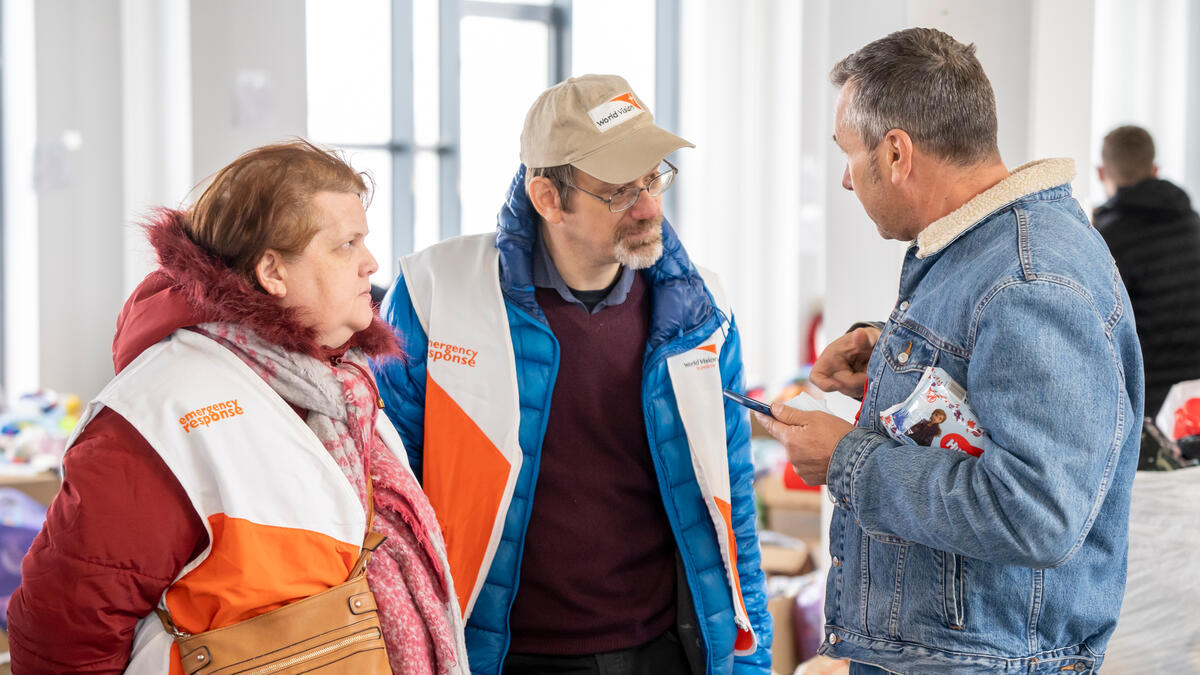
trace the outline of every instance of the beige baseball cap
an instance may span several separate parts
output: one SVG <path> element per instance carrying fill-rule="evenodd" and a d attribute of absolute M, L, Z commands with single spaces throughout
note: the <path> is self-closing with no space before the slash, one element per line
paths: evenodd
<path fill-rule="evenodd" d="M 535 101 L 527 114 L 521 137 L 520 159 L 527 167 L 540 168 L 569 164 L 603 181 L 614 184 L 623 184 L 638 178 L 675 150 L 694 145 L 654 124 L 651 112 L 641 99 L 634 94 L 626 80 L 618 76 L 589 74 L 570 78 L 544 91 Z"/>

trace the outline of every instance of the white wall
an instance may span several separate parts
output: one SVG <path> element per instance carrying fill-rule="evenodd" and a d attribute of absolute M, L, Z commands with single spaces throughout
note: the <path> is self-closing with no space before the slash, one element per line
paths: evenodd
<path fill-rule="evenodd" d="M 1200 58 L 1200 13 L 1195 2 L 1184 0 L 1100 0 L 1096 3 L 1093 60 L 1096 77 L 1092 100 L 1094 115 L 1089 140 L 1091 152 L 1087 168 L 1096 204 L 1105 199 L 1094 168 L 1099 165 L 1103 136 L 1116 127 L 1125 124 L 1137 124 L 1147 129 L 1155 139 L 1160 177 L 1185 185 L 1190 177 L 1195 187 L 1200 189 L 1200 172 L 1187 168 L 1200 152 L 1200 142 L 1191 149 L 1187 143 L 1189 119 L 1193 120 L 1193 138 L 1200 128 L 1200 83 L 1194 82 L 1200 74 L 1200 64 L 1189 60 L 1189 45 L 1195 58 Z"/>
<path fill-rule="evenodd" d="M 33 0 L 7 0 L 0 4 L 3 52 L 2 112 L 3 132 L 3 201 L 4 249 L 3 266 L 4 352 L 4 380 L 0 387 L 6 396 L 36 389 L 39 381 L 38 302 L 36 283 L 38 244 L 37 200 L 33 187 L 33 158 L 36 145 L 36 83 Z"/>
<path fill-rule="evenodd" d="M 1092 67 L 1094 16 L 1094 0 L 1035 0 L 1033 4 L 1032 25 L 1030 29 L 1014 26 L 1017 31 L 1031 30 L 1033 38 L 1029 68 L 1031 88 L 1021 93 L 1029 112 L 1029 160 L 1050 157 L 1069 157 L 1075 161 L 1076 177 L 1072 184 L 1075 196 L 1088 212 L 1092 203 L 1091 146 L 1093 72 Z"/>
<path fill-rule="evenodd" d="M 155 265 L 154 255 L 140 228 L 131 225 L 143 221 L 155 206 L 177 206 L 192 184 L 192 118 L 191 114 L 189 0 L 121 0 L 120 11 L 122 39 L 121 64 L 121 101 L 123 105 L 123 220 L 125 232 L 124 294 L 129 294 Z"/>
<path fill-rule="evenodd" d="M 681 77 L 680 134 L 697 145 L 695 149 L 680 151 L 679 215 L 672 217 L 693 260 L 721 274 L 741 330 L 747 383 L 777 386 L 797 370 L 800 326 L 806 310 L 819 295 L 818 250 L 809 244 L 817 224 L 802 227 L 795 216 L 801 211 L 800 133 L 801 41 L 794 39 L 803 31 L 803 6 L 790 0 L 767 0 L 743 4 L 709 0 L 681 3 Z"/>
<path fill-rule="evenodd" d="M 304 0 L 199 0 L 191 2 L 191 60 L 193 115 L 193 167 L 196 180 L 201 181 L 251 147 L 306 134 L 307 106 Z"/>
<path fill-rule="evenodd" d="M 118 0 L 43 0 L 34 5 L 37 88 L 37 143 L 35 170 L 38 206 L 38 281 L 26 291 L 38 294 L 39 385 L 91 397 L 112 374 L 110 343 L 114 321 L 123 301 L 124 215 L 122 204 L 123 125 L 122 121 L 120 57 L 121 26 Z"/>
<path fill-rule="evenodd" d="M 824 74 L 826 100 L 825 137 L 830 140 L 825 145 L 825 257 L 826 331 L 832 338 L 840 335 L 853 321 L 885 319 L 896 297 L 900 267 L 905 247 L 900 243 L 882 240 L 853 193 L 842 188 L 841 183 L 845 165 L 844 157 L 832 140 L 835 91 L 828 81 L 828 74 L 836 62 L 869 42 L 906 26 L 905 3 L 888 0 L 874 0 L 870 2 L 845 3 L 831 2 L 828 25 L 815 28 L 828 34 L 828 47 L 821 70 Z"/>
<path fill-rule="evenodd" d="M 1200 200 L 1200 6 L 1193 2 L 1187 5 L 1185 23 L 1188 28 L 1188 38 L 1186 42 L 1188 72 L 1190 76 L 1185 80 L 1188 91 L 1187 103 L 1188 111 L 1188 125 L 1181 143 L 1185 148 L 1185 172 L 1183 178 L 1183 183 L 1189 194 Z"/>
<path fill-rule="evenodd" d="M 6 158 L 11 164 L 31 163 L 35 168 L 36 208 L 26 208 L 8 226 L 11 231 L 36 212 L 36 243 L 9 255 L 36 255 L 36 284 L 23 284 L 20 292 L 37 306 L 36 326 L 9 322 L 9 361 L 33 358 L 37 366 L 22 373 L 15 385 L 22 390 L 40 386 L 92 398 L 112 375 L 111 344 L 116 317 L 126 296 L 154 262 L 137 225 L 156 205 L 180 206 L 194 183 L 254 146 L 306 132 L 304 0 L 261 0 L 251 3 L 224 0 L 38 0 L 28 21 L 35 37 L 36 81 L 36 153 Z M 38 345 L 32 356 L 18 348 L 33 341 Z"/>

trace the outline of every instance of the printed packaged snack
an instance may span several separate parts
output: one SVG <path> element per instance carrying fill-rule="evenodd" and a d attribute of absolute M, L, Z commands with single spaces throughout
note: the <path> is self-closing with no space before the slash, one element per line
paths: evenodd
<path fill-rule="evenodd" d="M 977 457 L 983 453 L 983 439 L 986 432 L 967 403 L 967 392 L 941 368 L 928 367 L 915 390 L 904 401 L 881 412 L 880 418 L 890 438 L 911 445 L 937 447 L 961 451 Z"/>
<path fill-rule="evenodd" d="M 1168 392 L 1166 398 L 1155 419 L 1157 427 L 1169 438 L 1174 440 L 1179 447 L 1183 459 L 1188 460 L 1200 459 L 1200 380 L 1190 380 L 1175 383 Z"/>

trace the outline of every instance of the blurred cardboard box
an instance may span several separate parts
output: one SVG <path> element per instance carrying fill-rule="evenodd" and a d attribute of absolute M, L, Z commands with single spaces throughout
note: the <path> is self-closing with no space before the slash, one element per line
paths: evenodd
<path fill-rule="evenodd" d="M 752 414 L 749 416 L 751 428 L 751 438 L 770 438 L 770 436 L 765 429 L 759 422 L 755 415 Z"/>
<path fill-rule="evenodd" d="M 765 519 L 768 528 L 772 530 L 806 542 L 811 547 L 816 546 L 821 539 L 821 521 L 819 511 L 814 511 L 799 509 L 792 509 L 777 507 L 768 507 Z"/>
<path fill-rule="evenodd" d="M 796 510 L 801 510 L 819 513 L 821 505 L 821 492 L 816 490 L 795 490 L 785 487 L 782 474 L 769 474 L 759 478 L 755 485 L 755 489 L 765 506 L 772 508 L 782 508 Z"/>
<path fill-rule="evenodd" d="M 791 675 L 798 663 L 794 634 L 794 607 L 796 600 L 795 595 L 778 595 L 768 599 L 767 608 L 772 618 L 774 626 L 774 635 L 772 647 L 772 671 L 780 675 Z"/>
<path fill-rule="evenodd" d="M 792 490 L 784 486 L 782 475 L 770 474 L 760 478 L 755 484 L 755 490 L 764 507 L 764 521 L 768 529 L 805 541 L 812 548 L 821 538 L 821 523 L 820 512 L 822 495 L 820 491 L 808 490 Z"/>
<path fill-rule="evenodd" d="M 48 506 L 59 490 L 61 482 L 58 476 L 48 472 L 33 474 L 8 474 L 0 472 L 0 487 L 10 487 L 20 490 L 34 499 L 44 506 Z"/>
<path fill-rule="evenodd" d="M 761 547 L 761 567 L 768 574 L 775 574 L 793 576 L 804 574 L 812 570 L 813 564 L 808 546 L 802 541 L 797 540 L 786 546 L 763 543 Z"/>

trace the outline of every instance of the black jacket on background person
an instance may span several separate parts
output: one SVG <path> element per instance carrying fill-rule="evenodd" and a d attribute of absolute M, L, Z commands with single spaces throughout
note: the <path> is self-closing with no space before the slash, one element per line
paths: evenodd
<path fill-rule="evenodd" d="M 1145 374 L 1145 415 L 1155 417 L 1173 383 L 1200 378 L 1200 217 L 1191 207 L 1188 195 L 1180 188 L 1165 180 L 1151 178 L 1135 184 L 1119 188 L 1115 195 L 1095 210 L 1094 224 L 1107 242 L 1129 294 L 1143 354 Z"/>

